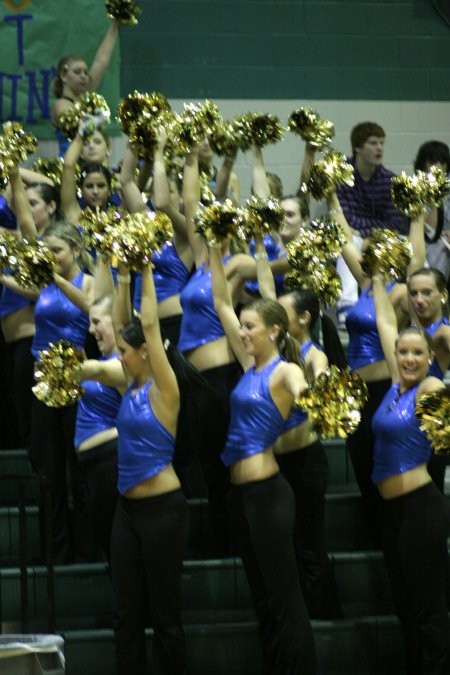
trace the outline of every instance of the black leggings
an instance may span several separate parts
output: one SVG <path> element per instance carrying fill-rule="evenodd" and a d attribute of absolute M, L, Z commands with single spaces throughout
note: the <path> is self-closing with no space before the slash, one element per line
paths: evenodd
<path fill-rule="evenodd" d="M 108 562 L 110 561 L 111 532 L 117 501 L 119 494 L 117 488 L 117 451 L 118 439 L 116 438 L 93 448 L 78 453 L 78 458 L 87 482 L 89 493 L 89 515 L 92 520 L 96 541 L 100 546 Z"/>
<path fill-rule="evenodd" d="M 402 625 L 405 642 L 407 675 L 448 675 L 450 671 L 450 625 L 446 601 L 446 591 L 448 564 L 447 538 L 450 533 L 450 506 L 434 484 L 430 482 L 424 486 L 403 496 L 384 502 L 383 537 L 383 553 L 393 592 L 395 611 Z"/>
<path fill-rule="evenodd" d="M 90 536 L 87 509 L 87 485 L 77 458 L 73 442 L 77 407 L 76 404 L 60 408 L 50 408 L 34 397 L 32 407 L 30 460 L 34 471 L 48 479 L 52 501 L 53 552 L 55 564 L 64 564 L 74 562 L 85 562 L 90 559 L 92 553 L 89 549 Z M 68 491 L 66 476 L 67 465 L 69 469 L 71 492 L 73 503 L 72 518 L 69 522 Z M 44 492 L 40 489 L 39 510 L 42 542 L 44 534 L 43 516 L 44 512 Z"/>
<path fill-rule="evenodd" d="M 6 379 L 12 396 L 16 413 L 21 443 L 24 448 L 28 448 L 30 443 L 31 411 L 33 398 L 32 387 L 35 384 L 34 379 L 34 358 L 31 352 L 31 348 L 33 337 L 31 336 L 8 343 L 4 343 L 4 359 Z"/>
<path fill-rule="evenodd" d="M 313 635 L 301 589 L 293 543 L 293 535 L 295 516 L 295 500 L 292 489 L 280 473 L 265 480 L 251 482 L 240 486 L 233 485 L 229 497 L 230 518 L 239 553 L 242 558 L 259 622 L 259 629 L 263 652 L 264 675 L 312 675 L 315 671 L 315 652 Z"/>
<path fill-rule="evenodd" d="M 145 619 L 149 608 L 154 632 L 153 644 L 154 668 L 153 672 L 159 675 L 182 675 L 186 672 L 185 661 L 185 642 L 180 613 L 180 580 L 184 547 L 188 525 L 188 506 L 181 489 L 145 499 L 128 499 L 120 495 L 113 523 L 111 555 L 112 582 L 116 601 L 117 621 L 115 629 L 117 668 L 117 675 L 142 675 L 146 672 Z"/>
<path fill-rule="evenodd" d="M 296 499 L 296 517 L 294 535 L 294 542 L 302 587 L 310 618 L 323 619 L 340 618 L 342 614 L 338 596 L 333 566 L 327 554 L 325 546 L 325 497 L 328 481 L 328 461 L 322 444 L 318 441 L 309 446 L 276 456 L 280 469 L 292 488 Z"/>
<path fill-rule="evenodd" d="M 367 402 L 361 411 L 361 421 L 355 432 L 348 436 L 347 445 L 358 485 L 360 489 L 364 514 L 372 545 L 381 548 L 382 512 L 382 505 L 383 501 L 376 487 L 371 480 L 373 468 L 373 451 L 375 439 L 372 430 L 372 419 L 374 414 L 391 385 L 391 379 L 367 383 L 369 397 Z"/>

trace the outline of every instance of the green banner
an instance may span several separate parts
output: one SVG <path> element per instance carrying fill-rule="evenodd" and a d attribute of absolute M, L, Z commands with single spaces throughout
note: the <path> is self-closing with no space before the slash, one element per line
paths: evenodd
<path fill-rule="evenodd" d="M 56 66 L 60 58 L 67 55 L 80 56 L 90 67 L 98 47 L 111 21 L 107 18 L 104 3 L 100 0 L 0 0 L 0 121 L 17 120 L 41 139 L 55 138 L 50 119 L 50 112 L 54 99 L 50 85 L 56 73 Z M 105 96 L 114 117 L 119 99 L 120 73 L 120 51 L 117 45 L 98 92 Z"/>

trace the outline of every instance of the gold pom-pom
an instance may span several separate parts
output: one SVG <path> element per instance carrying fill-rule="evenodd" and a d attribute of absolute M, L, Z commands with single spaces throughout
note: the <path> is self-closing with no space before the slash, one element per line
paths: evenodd
<path fill-rule="evenodd" d="M 49 407 L 65 407 L 78 401 L 85 391 L 73 374 L 73 370 L 77 368 L 86 358 L 85 353 L 66 340 L 61 340 L 55 344 L 50 343 L 47 349 L 39 352 L 40 360 L 35 375 L 36 384 L 32 389 L 35 396 Z"/>
<path fill-rule="evenodd" d="M 435 453 L 439 453 L 450 452 L 450 390 L 447 388 L 422 395 L 417 403 L 415 412 L 416 416 L 420 422 L 420 429 L 424 431 Z"/>
<path fill-rule="evenodd" d="M 391 230 L 383 228 L 373 228 L 368 239 L 368 244 L 362 255 L 361 267 L 366 275 L 371 277 L 375 271 L 379 272 L 394 279 L 401 281 L 405 279 L 406 270 L 410 262 L 412 254 L 412 247 L 410 242 L 405 238 L 400 236 L 395 232 Z"/>
<path fill-rule="evenodd" d="M 17 258 L 19 262 L 13 271 L 14 277 L 20 286 L 27 288 L 34 288 L 41 289 L 53 282 L 56 265 L 56 259 L 54 254 L 42 241 L 34 239 L 31 240 L 23 239 L 19 242 Z"/>
<path fill-rule="evenodd" d="M 195 214 L 194 220 L 197 232 L 208 241 L 209 244 L 214 246 L 226 239 L 231 239 L 238 236 L 238 211 L 231 200 L 226 200 L 223 202 L 216 201 L 210 204 L 200 207 Z"/>
<path fill-rule="evenodd" d="M 24 130 L 20 123 L 9 121 L 3 124 L 4 133 L 0 137 L 0 189 L 5 189 L 8 183 L 10 171 L 18 164 L 26 160 L 28 156 L 37 150 L 38 145 L 36 137 L 32 134 Z"/>
<path fill-rule="evenodd" d="M 417 217 L 424 209 L 428 205 L 433 205 L 437 206 L 448 193 L 450 188 L 450 183 L 445 173 L 439 167 L 433 166 L 428 173 L 421 171 L 416 172 L 414 176 L 408 176 L 404 171 L 398 176 L 392 177 L 391 184 L 391 192 L 392 200 L 395 206 L 406 215 L 410 217 Z"/>
<path fill-rule="evenodd" d="M 55 186 L 59 187 L 61 184 L 63 168 L 63 160 L 61 157 L 53 158 L 44 158 L 40 157 L 35 160 L 32 166 L 33 170 L 44 175 L 51 180 L 52 180 Z"/>
<path fill-rule="evenodd" d="M 171 107 L 169 102 L 165 96 L 159 92 L 145 93 L 141 93 L 135 90 L 132 94 L 121 100 L 118 107 L 117 114 L 121 127 L 125 134 L 129 136 L 130 130 L 132 125 L 138 123 L 140 116 L 156 124 L 162 113 L 171 111 Z"/>
<path fill-rule="evenodd" d="M 141 211 L 130 214 L 126 214 L 116 225 L 111 235 L 111 252 L 119 261 L 125 263 L 130 270 L 138 271 L 151 262 L 154 251 L 160 250 L 165 241 L 173 238 L 173 231 L 170 219 L 164 214 L 157 214 Z"/>
<path fill-rule="evenodd" d="M 340 298 L 342 291 L 342 285 L 341 280 L 332 264 L 327 262 L 315 263 L 312 259 L 308 259 L 304 267 L 292 268 L 285 276 L 285 283 L 288 288 L 302 288 L 309 289 L 318 294 L 325 305 L 334 306 Z"/>
<path fill-rule="evenodd" d="M 65 137 L 70 140 L 74 139 L 79 129 L 83 116 L 88 115 L 92 116 L 93 120 L 87 121 L 82 132 L 83 137 L 91 135 L 99 128 L 106 126 L 109 122 L 110 118 L 110 112 L 109 107 L 104 97 L 94 92 L 87 92 L 82 96 L 72 105 L 58 116 L 58 124 Z"/>
<path fill-rule="evenodd" d="M 209 174 L 204 171 L 200 171 L 199 175 L 200 183 L 200 201 L 202 205 L 207 205 L 211 204 L 216 201 L 216 198 L 213 191 L 211 187 L 211 178 Z"/>
<path fill-rule="evenodd" d="M 97 207 L 95 210 L 88 207 L 81 211 L 79 223 L 82 228 L 84 244 L 87 248 L 93 248 L 107 257 L 111 256 L 112 237 L 114 229 L 123 217 L 122 213 L 119 208 L 111 207 L 106 210 L 102 210 Z"/>
<path fill-rule="evenodd" d="M 107 16 L 116 21 L 121 25 L 136 25 L 138 22 L 138 16 L 142 11 L 135 0 L 106 0 L 105 4 L 106 8 Z"/>
<path fill-rule="evenodd" d="M 0 231 L 0 269 L 15 269 L 18 263 L 19 249 L 19 242 L 15 236 L 11 232 L 5 231 Z"/>
<path fill-rule="evenodd" d="M 283 138 L 284 130 L 280 122 L 279 118 L 271 114 L 266 114 L 254 112 L 247 112 L 234 118 L 233 123 L 234 133 L 240 149 L 246 151 L 253 145 L 263 147 L 268 144 L 279 142 Z"/>
<path fill-rule="evenodd" d="M 290 114 L 288 121 L 288 126 L 289 130 L 297 134 L 311 146 L 315 148 L 320 149 L 329 144 L 335 133 L 335 128 L 333 123 L 328 120 L 322 119 L 316 111 L 310 107 L 301 107 Z"/>
<path fill-rule="evenodd" d="M 236 134 L 235 124 L 234 121 L 226 121 L 222 124 L 217 126 L 209 138 L 209 142 L 213 152 L 219 156 L 233 156 L 236 154 L 239 147 L 239 141 Z"/>
<path fill-rule="evenodd" d="M 304 266 L 304 260 L 309 260 L 320 262 L 330 260 L 337 257 L 347 240 L 341 225 L 335 221 L 326 217 L 311 221 L 310 226 L 306 228 L 301 228 L 297 237 L 286 245 L 287 256 L 291 266 L 298 267 Z"/>
<path fill-rule="evenodd" d="M 343 154 L 335 150 L 331 150 L 319 161 L 312 165 L 308 181 L 302 185 L 302 191 L 310 193 L 314 199 L 319 200 L 330 195 L 336 188 L 339 184 L 345 184 L 350 186 L 354 186 L 354 173 L 353 166 L 349 164 Z"/>
<path fill-rule="evenodd" d="M 178 152 L 182 154 L 187 154 L 193 146 L 201 142 L 202 139 L 209 136 L 214 133 L 217 128 L 223 125 L 223 118 L 216 104 L 206 99 L 202 104 L 185 103 L 182 115 L 176 115 L 175 120 L 170 131 L 170 139 L 176 147 Z"/>
<path fill-rule="evenodd" d="M 306 411 L 316 430 L 322 438 L 332 438 L 336 437 L 345 438 L 356 430 L 361 419 L 360 410 L 364 405 L 368 397 L 366 385 L 358 374 L 352 373 L 347 369 L 340 369 L 332 365 L 328 370 L 318 376 L 312 386 L 306 390 L 296 399 L 295 404 L 299 406 Z"/>
<path fill-rule="evenodd" d="M 274 231 L 280 231 L 285 225 L 285 214 L 278 200 L 272 197 L 264 198 L 260 198 L 253 196 L 246 202 L 245 207 L 239 211 L 239 219 L 247 239 L 251 239 L 256 233 L 264 235 Z"/>

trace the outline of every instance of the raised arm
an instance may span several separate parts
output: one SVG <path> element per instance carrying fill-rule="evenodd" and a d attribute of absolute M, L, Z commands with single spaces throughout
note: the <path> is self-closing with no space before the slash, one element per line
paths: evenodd
<path fill-rule="evenodd" d="M 92 91 L 97 91 L 106 70 L 110 62 L 114 47 L 117 39 L 119 28 L 118 24 L 114 19 L 110 24 L 102 41 L 99 46 L 89 71 L 90 79 L 90 86 Z"/>
<path fill-rule="evenodd" d="M 130 292 L 131 276 L 128 268 L 120 262 L 118 269 L 117 284 L 115 291 L 112 312 L 112 317 L 116 341 L 119 335 L 120 328 L 132 319 L 132 309 Z"/>
<path fill-rule="evenodd" d="M 413 251 L 411 260 L 407 270 L 407 277 L 415 271 L 422 268 L 425 262 L 426 252 L 424 228 L 425 222 L 425 210 L 419 215 L 411 220 L 409 232 L 409 239 L 411 243 Z"/>
<path fill-rule="evenodd" d="M 198 148 L 195 146 L 187 156 L 185 161 L 183 183 L 183 197 L 186 223 L 187 237 L 193 253 L 195 264 L 197 268 L 207 260 L 208 256 L 208 249 L 206 243 L 202 238 L 195 230 L 194 218 L 196 211 L 199 207 L 200 197 L 200 186 L 198 160 Z"/>
<path fill-rule="evenodd" d="M 266 198 L 270 196 L 270 189 L 264 164 L 262 150 L 259 146 L 253 145 L 252 148 L 252 187 L 255 195 L 260 198 Z"/>
<path fill-rule="evenodd" d="M 175 234 L 180 237 L 187 242 L 186 218 L 172 202 L 171 198 L 169 181 L 168 179 L 164 154 L 164 150 L 167 140 L 167 133 L 161 125 L 156 131 L 157 141 L 154 151 L 153 176 L 153 185 L 152 202 L 156 209 L 162 211 L 171 219 Z"/>
<path fill-rule="evenodd" d="M 347 239 L 346 243 L 343 247 L 341 253 L 346 263 L 361 289 L 369 283 L 368 279 L 364 276 L 360 261 L 360 254 L 353 241 L 353 235 L 350 227 L 335 191 L 327 198 L 329 213 L 333 220 L 340 224 Z"/>
<path fill-rule="evenodd" d="M 262 234 L 254 235 L 255 245 L 255 249 L 256 273 L 259 290 L 262 297 L 268 299 L 276 300 L 276 289 L 273 274 L 269 264 L 268 257 L 263 241 Z"/>
<path fill-rule="evenodd" d="M 171 418 L 174 412 L 178 413 L 179 403 L 179 391 L 176 377 L 168 359 L 161 335 L 158 315 L 156 293 L 151 269 L 148 265 L 142 272 L 141 322 L 150 357 L 154 379 L 159 393 L 157 407 L 162 403 L 162 408 L 160 412 L 166 415 L 169 411 Z"/>
<path fill-rule="evenodd" d="M 21 176 L 20 169 L 16 166 L 10 173 L 10 182 L 15 213 L 20 230 L 23 237 L 32 239 L 37 237 L 37 230 L 33 218 L 32 212 L 23 182 Z"/>
<path fill-rule="evenodd" d="M 115 289 L 114 282 L 109 261 L 105 260 L 101 254 L 98 253 L 95 266 L 94 280 L 93 297 L 95 299 L 108 295 L 114 294 Z"/>
<path fill-rule="evenodd" d="M 136 182 L 136 170 L 138 162 L 138 154 L 136 149 L 128 142 L 124 155 L 121 168 L 120 179 L 121 188 L 124 205 L 128 211 L 132 213 L 143 210 L 147 210 L 147 206 L 144 200 L 141 192 Z"/>
<path fill-rule="evenodd" d="M 77 200 L 76 166 L 82 150 L 83 144 L 83 138 L 77 133 L 74 139 L 71 143 L 65 155 L 63 169 L 61 185 L 61 209 L 63 214 L 66 219 L 73 224 L 77 224 L 81 213 L 81 208 Z"/>
<path fill-rule="evenodd" d="M 382 274 L 377 273 L 372 276 L 373 288 L 373 294 L 376 316 L 377 327 L 381 343 L 390 374 L 393 382 L 397 382 L 399 378 L 398 370 L 395 355 L 395 345 L 398 334 L 398 326 L 395 311 L 391 303 L 385 286 L 386 280 Z"/>
<path fill-rule="evenodd" d="M 214 194 L 217 200 L 222 201 L 227 198 L 229 189 L 231 190 L 233 199 L 238 205 L 240 201 L 240 197 L 239 184 L 237 180 L 237 177 L 232 171 L 236 155 L 231 155 L 229 156 L 225 156 L 221 166 L 217 173 L 216 184 L 214 190 Z"/>
<path fill-rule="evenodd" d="M 235 356 L 245 371 L 254 361 L 249 358 L 245 351 L 240 335 L 240 324 L 233 307 L 231 294 L 226 277 L 222 259 L 221 247 L 210 247 L 210 263 L 212 279 L 212 289 L 214 301 L 214 307 L 218 315 Z"/>

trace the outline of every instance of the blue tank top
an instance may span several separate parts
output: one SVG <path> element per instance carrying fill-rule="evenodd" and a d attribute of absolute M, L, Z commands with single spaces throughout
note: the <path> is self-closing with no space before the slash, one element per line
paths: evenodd
<path fill-rule="evenodd" d="M 271 447 L 282 432 L 284 420 L 271 395 L 269 385 L 270 376 L 281 360 L 279 356 L 259 371 L 255 371 L 255 366 L 245 372 L 231 393 L 230 400 L 231 416 L 226 444 L 221 456 L 224 465 L 229 466 L 241 460 L 264 451 Z"/>
<path fill-rule="evenodd" d="M 160 252 L 155 252 L 152 259 L 154 264 L 153 275 L 157 300 L 158 304 L 168 298 L 179 294 L 186 284 L 189 278 L 189 271 L 184 264 L 178 255 L 175 245 L 171 242 L 166 242 Z M 135 284 L 133 302 L 135 308 L 140 311 L 142 288 L 142 276 L 139 272 L 135 277 Z"/>
<path fill-rule="evenodd" d="M 268 256 L 268 260 L 271 261 L 278 259 L 280 256 L 280 246 L 278 246 L 270 235 L 264 235 L 263 242 Z M 276 293 L 277 297 L 283 293 L 284 289 L 284 275 L 275 275 L 274 277 Z M 246 288 L 253 293 L 259 293 L 259 288 L 257 280 L 250 280 L 246 282 Z M 249 251 L 251 256 L 254 257 L 255 253 L 255 243 L 252 238 L 249 245 Z M 281 257 L 286 257 L 286 253 L 284 251 Z"/>
<path fill-rule="evenodd" d="M 57 128 L 55 130 L 56 138 L 58 143 L 59 153 L 59 157 L 64 157 L 67 151 L 70 144 L 70 140 L 65 137 L 61 129 Z"/>
<path fill-rule="evenodd" d="M 0 226 L 6 229 L 11 230 L 16 230 L 18 226 L 16 216 L 12 211 L 7 203 L 6 199 L 0 193 Z"/>
<path fill-rule="evenodd" d="M 5 286 L 2 286 L 0 301 L 0 320 L 20 309 L 31 305 L 30 300 L 25 298 L 19 294 Z"/>
<path fill-rule="evenodd" d="M 425 433 L 419 429 L 419 422 L 415 415 L 416 395 L 419 384 L 400 395 L 400 386 L 397 382 L 391 386 L 374 415 L 372 422 L 372 429 L 375 437 L 374 452 L 374 466 L 372 476 L 372 482 L 377 483 L 386 478 L 412 469 L 429 460 L 431 453 L 431 448 Z"/>
<path fill-rule="evenodd" d="M 434 376 L 443 381 L 445 375 L 437 360 L 435 356 L 429 368 L 428 373 L 430 376 Z M 441 325 L 450 325 L 449 320 L 445 317 L 441 317 L 440 319 L 433 323 L 429 326 L 424 329 L 431 337 L 433 337 Z"/>
<path fill-rule="evenodd" d="M 358 300 L 348 313 L 346 319 L 346 326 L 349 336 L 349 342 L 347 352 L 348 360 L 351 370 L 357 369 L 369 364 L 384 360 L 384 355 L 376 324 L 375 310 L 373 297 L 369 293 L 373 287 L 369 286 L 362 291 Z M 388 292 L 392 289 L 395 281 L 387 283 L 386 288 Z"/>
<path fill-rule="evenodd" d="M 137 389 L 135 384 L 129 387 L 123 397 L 116 424 L 119 433 L 118 454 L 118 491 L 123 494 L 139 483 L 159 473 L 170 464 L 173 458 L 175 439 L 156 417 L 150 404 L 149 393 L 152 380 Z"/>
<path fill-rule="evenodd" d="M 211 280 L 211 272 L 204 263 L 193 274 L 180 294 L 180 302 L 183 310 L 178 347 L 179 351 L 188 351 L 223 337 L 225 333 L 219 318 L 214 308 Z M 226 256 L 223 261 L 225 262 L 232 256 Z"/>
<path fill-rule="evenodd" d="M 282 433 L 284 433 L 295 427 L 300 425 L 306 421 L 309 415 L 301 408 L 297 406 L 293 406 L 290 413 L 288 419 L 284 421 L 283 425 L 283 429 Z M 309 340 L 302 344 L 300 348 L 301 356 L 304 361 L 312 345 L 321 351 L 323 351 L 320 345 L 316 343 L 311 340 Z"/>
<path fill-rule="evenodd" d="M 75 435 L 74 444 L 76 448 L 85 440 L 102 431 L 115 427 L 118 413 L 122 398 L 119 392 L 114 388 L 93 380 L 86 380 L 81 383 L 85 390 L 85 392 L 78 404 L 77 411 Z M 117 353 L 107 357 L 103 356 L 98 360 L 103 361 L 117 358 Z"/>
<path fill-rule="evenodd" d="M 83 350 L 88 331 L 90 317 L 68 299 L 66 295 L 53 283 L 52 283 L 40 292 L 35 308 L 35 317 L 36 331 L 31 350 L 34 357 L 39 358 L 38 352 L 47 348 L 49 343 L 55 343 L 59 340 L 64 339 L 69 340 L 77 347 Z M 84 274 L 82 271 L 70 282 L 81 291 Z"/>

